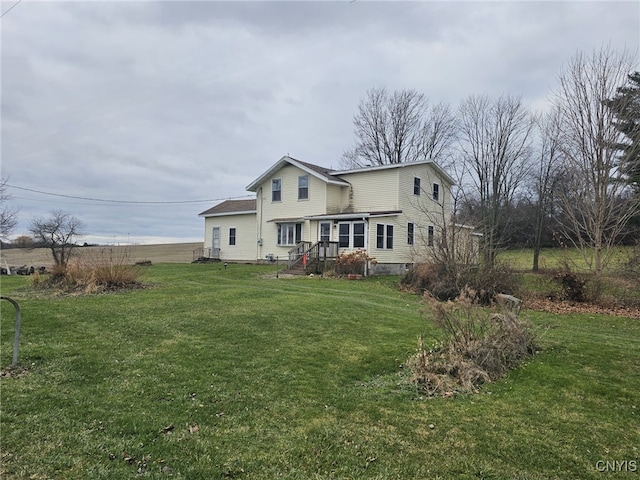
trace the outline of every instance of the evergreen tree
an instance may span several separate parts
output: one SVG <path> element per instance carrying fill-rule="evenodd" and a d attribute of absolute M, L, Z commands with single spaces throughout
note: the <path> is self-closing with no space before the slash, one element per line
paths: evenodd
<path fill-rule="evenodd" d="M 628 141 L 617 145 L 621 152 L 620 159 L 620 171 L 627 177 L 629 184 L 633 187 L 636 192 L 640 194 L 640 72 L 635 72 L 628 75 L 628 83 L 624 86 L 618 88 L 616 96 L 612 99 L 608 100 L 607 104 L 616 117 L 616 128 L 626 136 Z"/>

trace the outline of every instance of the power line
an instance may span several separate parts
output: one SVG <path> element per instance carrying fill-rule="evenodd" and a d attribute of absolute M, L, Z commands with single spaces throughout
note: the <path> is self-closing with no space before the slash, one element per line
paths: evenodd
<path fill-rule="evenodd" d="M 169 201 L 145 201 L 125 200 L 103 199 L 54 193 L 7 184 L 5 186 L 16 189 L 44 195 L 96 202 L 126 204 L 139 204 L 162 205 L 194 204 L 199 203 L 209 203 L 232 199 L 237 199 L 250 196 L 251 195 L 246 195 L 234 197 L 229 197 L 213 199 L 193 200 Z"/>
<path fill-rule="evenodd" d="M 0 18 L 2 18 L 10 11 L 20 3 L 21 3 L 22 0 L 17 0 L 13 5 L 0 15 Z"/>

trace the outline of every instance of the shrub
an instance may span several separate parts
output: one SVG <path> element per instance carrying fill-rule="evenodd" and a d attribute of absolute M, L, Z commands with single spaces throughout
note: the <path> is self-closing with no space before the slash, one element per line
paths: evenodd
<path fill-rule="evenodd" d="M 87 293 L 96 293 L 131 288 L 138 288 L 142 285 L 139 279 L 142 267 L 131 264 L 128 252 L 117 253 L 112 249 L 104 249 L 99 253 L 91 256 L 85 255 L 74 258 L 64 266 L 57 265 L 53 270 L 48 282 L 43 282 L 40 278 L 32 284 L 37 287 L 41 286 L 61 288 L 65 291 L 83 291 Z"/>
<path fill-rule="evenodd" d="M 503 265 L 498 265 L 491 269 L 482 269 L 477 267 L 459 265 L 451 267 L 438 263 L 422 263 L 413 265 L 401 280 L 401 284 L 421 294 L 427 292 L 439 300 L 444 301 L 452 300 L 458 297 L 465 288 L 475 292 L 475 300 L 484 305 L 490 305 L 499 293 L 512 294 L 517 294 L 518 284 L 518 279 L 508 267 Z"/>
<path fill-rule="evenodd" d="M 437 264 L 433 263 L 420 263 L 418 264 L 413 264 L 399 282 L 405 286 L 421 294 L 427 291 L 437 298 L 443 300 L 449 300 L 458 296 L 459 292 L 450 297 L 440 295 L 436 283 L 444 277 L 445 272 L 444 268 Z"/>
<path fill-rule="evenodd" d="M 584 302 L 586 299 L 585 289 L 586 281 L 582 280 L 577 274 L 567 269 L 557 274 L 553 277 L 555 282 L 559 283 L 562 289 L 562 299 L 578 302 Z"/>
<path fill-rule="evenodd" d="M 454 301 L 441 303 L 426 292 L 424 299 L 432 314 L 430 318 L 443 336 L 443 342 L 428 351 L 425 346 L 424 335 L 420 337 L 418 351 L 407 363 L 412 373 L 412 380 L 427 394 L 433 396 L 449 396 L 457 392 L 473 392 L 483 384 L 500 378 L 536 351 L 535 337 L 529 325 L 521 320 L 512 312 L 504 311 L 500 314 L 491 314 L 473 302 L 477 292 L 467 290 Z"/>
<path fill-rule="evenodd" d="M 343 253 L 338 256 L 335 263 L 335 270 L 337 274 L 356 274 L 365 275 L 365 267 L 369 264 L 375 265 L 376 261 L 375 258 L 370 257 L 365 250 L 360 249 L 347 253 Z"/>

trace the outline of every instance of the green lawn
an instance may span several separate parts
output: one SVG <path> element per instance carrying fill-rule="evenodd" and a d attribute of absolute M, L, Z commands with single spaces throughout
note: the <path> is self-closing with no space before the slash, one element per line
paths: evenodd
<path fill-rule="evenodd" d="M 155 265 L 146 270 L 145 279 L 153 288 L 116 294 L 49 297 L 25 289 L 26 277 L 2 277 L 2 293 L 18 300 L 23 310 L 20 364 L 29 370 L 21 376 L 1 378 L 1 478 L 75 479 L 169 478 L 324 479 L 478 479 L 570 479 L 638 478 L 638 471 L 601 472 L 605 469 L 640 470 L 640 320 L 593 315 L 557 316 L 529 311 L 522 314 L 533 321 L 542 336 L 543 352 L 500 382 L 485 386 L 479 394 L 446 399 L 424 399 L 403 379 L 401 364 L 416 350 L 419 333 L 435 334 L 420 314 L 419 297 L 396 290 L 397 278 L 387 277 L 353 281 L 317 278 L 265 278 L 274 268 L 231 264 L 226 272 L 220 265 Z M 0 363 L 4 369 L 11 363 L 14 313 L 10 303 L 2 301 Z"/>
<path fill-rule="evenodd" d="M 539 259 L 539 266 L 540 270 L 562 270 L 565 266 L 569 266 L 573 271 L 584 273 L 591 271 L 590 265 L 586 262 L 580 250 L 576 248 L 551 248 L 553 249 L 542 249 Z M 498 261 L 509 265 L 511 268 L 522 271 L 531 270 L 533 265 L 533 249 L 528 248 L 526 249 L 517 249 L 502 251 L 498 256 Z M 634 247 L 617 247 L 612 250 L 610 260 L 606 270 L 611 273 L 618 272 L 625 269 L 626 264 L 634 254 Z"/>

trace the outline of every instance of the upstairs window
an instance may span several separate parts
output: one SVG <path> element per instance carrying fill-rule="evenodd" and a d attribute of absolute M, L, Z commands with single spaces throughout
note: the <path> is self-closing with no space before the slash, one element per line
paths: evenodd
<path fill-rule="evenodd" d="M 439 184 L 435 183 L 433 185 L 433 200 L 435 201 L 439 201 L 439 196 L 440 198 L 439 192 L 440 188 Z"/>
<path fill-rule="evenodd" d="M 421 191 L 421 179 L 418 177 L 414 177 L 414 182 L 413 191 L 414 195 L 415 195 L 419 196 Z"/>
<path fill-rule="evenodd" d="M 309 197 L 309 179 L 308 175 L 298 176 L 298 200 L 307 200 Z"/>
<path fill-rule="evenodd" d="M 279 178 L 275 179 L 272 179 L 272 202 L 280 202 L 282 199 L 281 191 L 282 189 L 282 180 Z"/>

